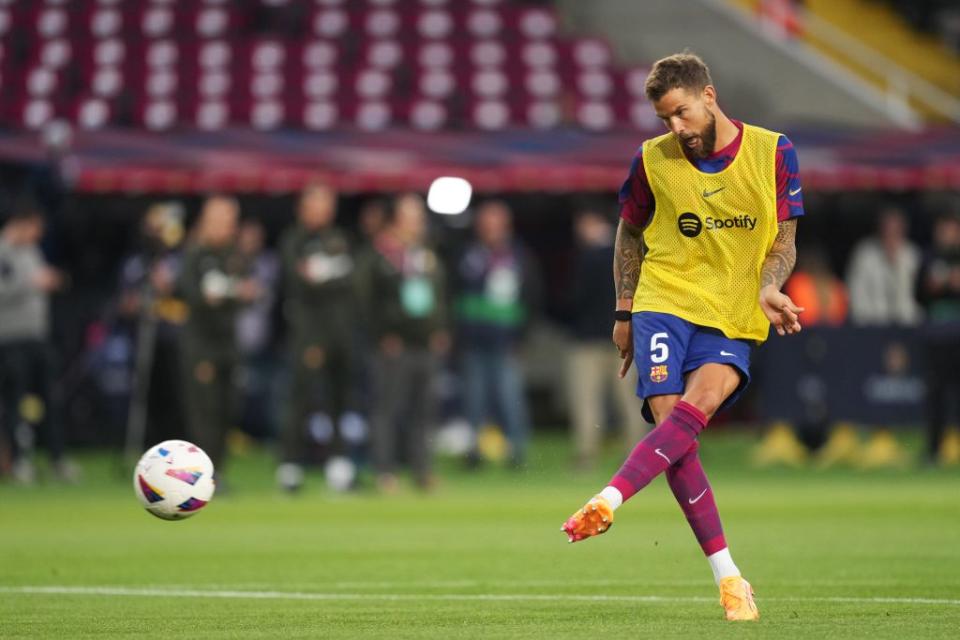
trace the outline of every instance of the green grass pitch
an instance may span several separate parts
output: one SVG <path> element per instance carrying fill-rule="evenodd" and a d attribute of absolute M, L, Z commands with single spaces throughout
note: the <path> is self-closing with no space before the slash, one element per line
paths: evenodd
<path fill-rule="evenodd" d="M 528 471 L 491 469 L 472 475 L 446 464 L 442 486 L 428 497 L 405 488 L 398 496 L 330 495 L 315 476 L 301 496 L 282 496 L 273 489 L 271 460 L 262 453 L 249 454 L 232 465 L 233 490 L 192 519 L 178 523 L 156 520 L 136 505 L 128 478 L 118 479 L 103 455 L 82 457 L 88 473 L 81 487 L 0 485 L 0 638 L 580 638 L 960 638 L 960 473 L 953 469 L 886 472 L 753 470 L 744 464 L 749 438 L 707 433 L 701 450 L 714 486 L 735 560 L 756 589 L 761 622 L 733 624 L 723 621 L 710 571 L 662 478 L 619 510 L 615 528 L 600 538 L 569 546 L 559 528 L 562 521 L 608 478 L 620 459 L 614 451 L 599 472 L 579 476 L 566 469 L 566 444 L 552 437 L 539 440 Z"/>

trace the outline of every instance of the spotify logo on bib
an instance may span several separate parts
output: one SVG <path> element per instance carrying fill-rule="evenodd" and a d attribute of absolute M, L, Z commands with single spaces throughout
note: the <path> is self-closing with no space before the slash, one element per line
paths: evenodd
<path fill-rule="evenodd" d="M 685 212 L 679 216 L 678 221 L 679 229 L 682 235 L 692 238 L 698 236 L 702 228 L 702 223 L 700 219 L 696 214 L 689 212 Z"/>

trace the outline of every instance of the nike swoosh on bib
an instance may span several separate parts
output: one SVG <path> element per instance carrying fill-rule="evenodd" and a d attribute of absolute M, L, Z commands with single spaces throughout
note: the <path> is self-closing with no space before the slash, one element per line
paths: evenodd
<path fill-rule="evenodd" d="M 720 188 L 710 191 L 704 190 L 702 194 L 704 198 L 708 198 L 713 195 L 725 189 L 725 187 L 720 187 Z"/>

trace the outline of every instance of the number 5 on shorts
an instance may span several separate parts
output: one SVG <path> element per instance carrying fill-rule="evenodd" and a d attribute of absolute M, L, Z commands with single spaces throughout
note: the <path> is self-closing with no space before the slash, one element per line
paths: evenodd
<path fill-rule="evenodd" d="M 669 357 L 669 347 L 665 340 L 670 336 L 665 332 L 658 332 L 651 335 L 650 348 L 651 355 L 650 358 L 651 362 L 657 364 L 667 361 Z"/>

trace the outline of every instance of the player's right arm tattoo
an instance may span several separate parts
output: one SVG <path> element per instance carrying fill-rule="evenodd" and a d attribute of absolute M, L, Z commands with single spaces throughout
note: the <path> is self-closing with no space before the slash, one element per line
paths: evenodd
<path fill-rule="evenodd" d="M 641 264 L 643 257 L 643 245 L 642 228 L 620 219 L 615 242 L 614 266 L 614 276 L 616 296 L 618 301 L 624 299 L 632 301 L 639 281 Z"/>
<path fill-rule="evenodd" d="M 773 245 L 762 266 L 760 288 L 772 284 L 779 290 L 793 271 L 797 255 L 795 240 L 797 220 L 793 218 L 778 223 L 778 232 Z"/>

